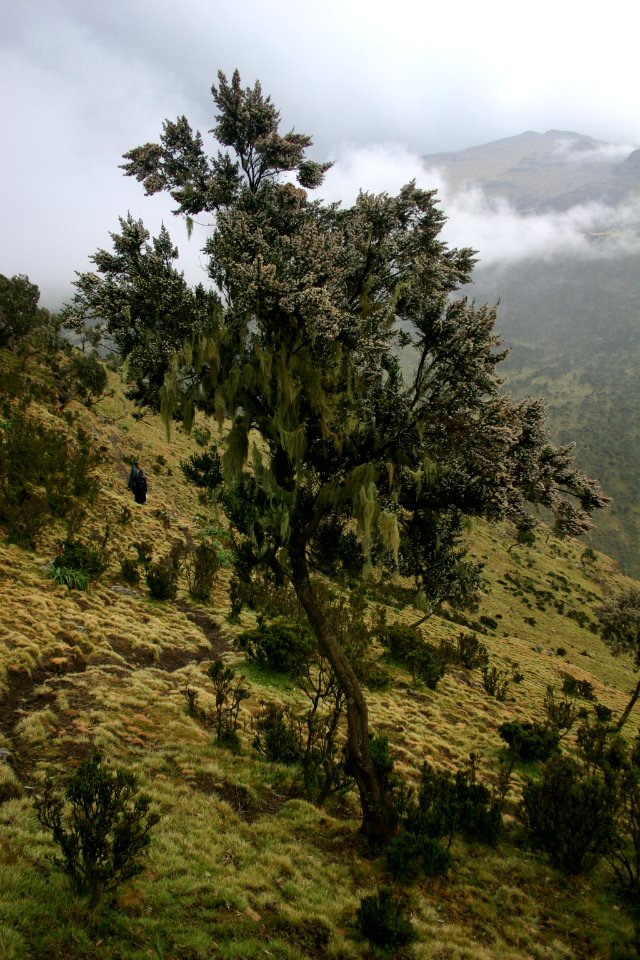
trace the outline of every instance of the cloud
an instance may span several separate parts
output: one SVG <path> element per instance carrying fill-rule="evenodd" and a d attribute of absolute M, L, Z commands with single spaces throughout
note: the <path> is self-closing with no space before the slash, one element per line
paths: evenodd
<path fill-rule="evenodd" d="M 424 189 L 437 189 L 442 209 L 448 218 L 443 231 L 444 239 L 453 246 L 469 246 L 478 251 L 482 266 L 511 263 L 528 259 L 547 261 L 560 257 L 605 258 L 625 253 L 640 253 L 640 194 L 634 202 L 618 207 L 597 203 L 577 205 L 567 210 L 537 214 L 523 214 L 515 210 L 506 199 L 489 197 L 480 187 L 453 188 L 439 168 L 425 168 L 420 157 L 401 145 L 392 143 L 365 148 L 345 145 L 334 155 L 334 165 L 320 191 L 325 199 L 352 204 L 360 191 L 396 193 L 402 185 L 413 179 Z"/>

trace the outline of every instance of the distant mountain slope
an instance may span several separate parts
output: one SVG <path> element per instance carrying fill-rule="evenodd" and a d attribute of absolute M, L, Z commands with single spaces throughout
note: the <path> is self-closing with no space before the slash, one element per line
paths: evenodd
<path fill-rule="evenodd" d="M 545 133 L 529 132 L 458 152 L 424 156 L 425 165 L 442 170 L 453 185 L 458 187 L 472 183 L 481 186 L 488 195 L 504 197 L 518 210 L 524 212 L 568 209 L 578 204 L 593 202 L 616 206 L 625 201 L 636 191 L 640 190 L 640 151 L 599 141 L 576 133 L 552 130 Z"/>
<path fill-rule="evenodd" d="M 504 366 L 508 389 L 517 394 L 545 395 L 556 441 L 576 440 L 579 459 L 586 471 L 599 478 L 615 502 L 590 537 L 593 545 L 613 555 L 629 575 L 640 576 L 640 289 L 640 151 L 612 145 L 573 133 L 551 130 L 543 134 L 530 132 L 463 151 L 424 157 L 426 167 L 437 168 L 464 209 L 464 191 L 480 189 L 492 204 L 506 203 L 522 218 L 523 234 L 533 219 L 546 227 L 552 239 L 558 213 L 569 216 L 576 232 L 582 228 L 579 213 L 586 203 L 603 208 L 597 233 L 588 217 L 583 221 L 588 247 L 568 246 L 561 254 L 513 257 L 506 237 L 504 261 L 495 255 L 484 265 L 482 248 L 473 284 L 465 292 L 482 302 L 499 303 L 499 331 L 513 351 Z M 495 230 L 499 232 L 503 221 L 496 215 Z"/>

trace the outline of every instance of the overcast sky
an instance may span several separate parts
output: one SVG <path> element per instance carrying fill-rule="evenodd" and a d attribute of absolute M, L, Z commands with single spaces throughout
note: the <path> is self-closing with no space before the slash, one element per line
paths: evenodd
<path fill-rule="evenodd" d="M 144 197 L 142 187 L 117 169 L 124 151 L 158 137 L 163 119 L 185 114 L 204 135 L 214 124 L 210 88 L 219 68 L 229 74 L 238 66 L 244 86 L 259 80 L 281 111 L 284 126 L 312 135 L 316 159 L 336 159 L 332 192 L 357 184 L 369 189 L 393 189 L 420 172 L 419 155 L 464 148 L 530 130 L 567 129 L 616 144 L 640 145 L 637 73 L 637 32 L 628 0 L 589 5 L 582 0 L 540 0 L 528 5 L 500 0 L 430 4 L 424 0 L 326 0 L 312 3 L 305 0 L 173 0 L 2 0 L 0 22 L 0 96 L 2 103 L 0 274 L 25 273 L 41 287 L 43 304 L 54 308 L 71 295 L 75 270 L 90 269 L 89 254 L 109 244 L 108 232 L 118 229 L 118 218 L 129 210 L 155 233 L 164 218 L 179 249 L 188 279 L 204 279 L 196 237 L 188 244 L 183 226 L 170 214 L 171 200 Z M 483 222 L 482 198 L 474 196 L 477 230 Z M 479 247 L 478 236 L 459 236 L 454 240 Z"/>

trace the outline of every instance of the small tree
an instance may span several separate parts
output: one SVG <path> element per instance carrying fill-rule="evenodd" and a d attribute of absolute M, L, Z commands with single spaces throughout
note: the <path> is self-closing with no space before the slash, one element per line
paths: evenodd
<path fill-rule="evenodd" d="M 328 166 L 305 158 L 312 139 L 296 132 L 280 133 L 278 112 L 259 85 L 243 90 L 237 71 L 229 82 L 222 72 L 211 90 L 218 112 L 213 131 L 223 150 L 211 159 L 184 117 L 165 123 L 159 143 L 140 146 L 126 153 L 124 171 L 142 182 L 148 195 L 168 189 L 183 216 L 207 211 L 216 221 L 206 245 L 210 275 L 222 297 L 210 336 L 195 340 L 175 363 L 162 395 L 166 421 L 180 407 L 188 425 L 195 406 L 232 425 L 224 441 L 223 473 L 232 493 L 224 505 L 242 539 L 243 576 L 266 565 L 278 580 L 291 582 L 315 636 L 320 653 L 330 662 L 347 701 L 348 765 L 359 788 L 365 834 L 374 841 L 387 841 L 398 829 L 398 817 L 390 794 L 371 757 L 367 706 L 360 682 L 333 629 L 312 573 L 320 532 L 327 523 L 360 535 L 364 578 L 401 569 L 414 577 L 419 605 L 446 595 L 437 579 L 455 577 L 459 564 L 448 565 L 453 549 L 438 552 L 438 531 L 447 523 L 455 531 L 465 516 L 521 517 L 527 501 L 547 507 L 566 526 L 589 528 L 589 514 L 607 502 L 597 483 L 580 474 L 572 464 L 570 448 L 551 445 L 540 400 L 513 402 L 504 395 L 495 368 L 505 355 L 494 332 L 495 310 L 450 295 L 469 279 L 474 261 L 470 249 L 449 249 L 439 236 L 445 220 L 434 195 L 409 182 L 397 196 L 361 194 L 350 209 L 309 200 L 306 192 L 320 185 Z M 415 359 L 413 374 L 405 381 L 397 359 L 399 347 L 411 345 Z M 299 186 L 284 182 L 284 174 L 295 174 Z M 250 431 L 261 436 L 260 446 L 251 444 Z"/>
<path fill-rule="evenodd" d="M 150 810 L 151 800 L 146 795 L 137 793 L 135 776 L 120 768 L 109 769 L 99 754 L 93 756 L 84 760 L 66 785 L 63 796 L 50 777 L 46 780 L 42 796 L 35 799 L 35 809 L 39 822 L 52 831 L 54 840 L 61 852 L 61 857 L 52 857 L 52 862 L 66 873 L 76 894 L 88 897 L 89 909 L 96 910 L 104 893 L 116 890 L 122 884 L 143 871 L 141 859 L 150 842 L 150 831 L 160 818 Z"/>
<path fill-rule="evenodd" d="M 603 603 L 596 612 L 598 617 L 601 637 L 615 656 L 628 652 L 633 655 L 635 669 L 640 668 L 640 589 L 632 587 Z M 640 695 L 640 680 L 617 724 L 618 731 L 622 728 Z"/>
<path fill-rule="evenodd" d="M 209 330 L 211 313 L 217 309 L 218 297 L 199 286 L 191 290 L 173 264 L 178 254 L 164 225 L 157 237 L 151 238 L 143 223 L 130 215 L 120 219 L 120 233 L 111 233 L 113 252 L 100 249 L 91 257 L 97 272 L 78 274 L 75 297 L 61 310 L 62 324 L 86 339 L 92 329 L 103 325 L 120 358 L 124 361 L 132 399 L 155 407 L 159 406 L 159 392 L 173 352 L 183 346 L 185 339 L 201 336 Z"/>

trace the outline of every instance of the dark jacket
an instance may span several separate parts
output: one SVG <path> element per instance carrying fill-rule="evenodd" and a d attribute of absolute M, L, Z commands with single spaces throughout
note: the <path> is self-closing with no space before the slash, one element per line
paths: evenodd
<path fill-rule="evenodd" d="M 132 464 L 127 485 L 128 489 L 134 492 L 134 483 L 139 471 L 138 465 L 134 462 Z"/>
<path fill-rule="evenodd" d="M 143 504 L 146 502 L 147 488 L 147 480 L 143 471 L 139 470 L 133 480 L 133 492 L 137 503 Z"/>

